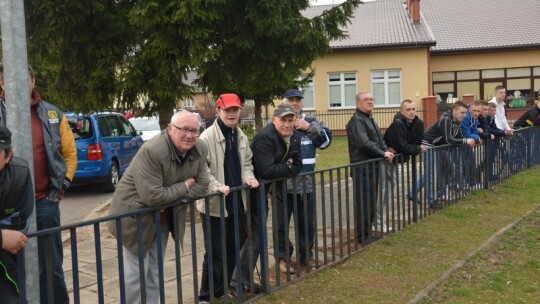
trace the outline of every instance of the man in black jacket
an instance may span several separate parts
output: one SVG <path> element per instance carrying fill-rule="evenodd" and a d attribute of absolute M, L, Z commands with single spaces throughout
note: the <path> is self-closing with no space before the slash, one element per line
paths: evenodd
<path fill-rule="evenodd" d="M 19 290 L 17 276 L 17 254 L 23 249 L 27 242 L 27 238 L 24 234 L 28 227 L 28 220 L 32 213 L 34 204 L 33 191 L 33 186 L 28 164 L 25 160 L 13 156 L 13 152 L 11 146 L 11 133 L 7 127 L 0 125 L 0 242 L 1 247 L 0 254 L 0 294 L 2 299 L 1 303 L 19 303 Z"/>
<path fill-rule="evenodd" d="M 383 158 L 388 162 L 392 162 L 394 155 L 390 150 L 384 141 L 383 137 L 377 124 L 373 119 L 371 115 L 374 107 L 374 100 L 370 92 L 361 92 L 356 95 L 356 104 L 357 110 L 348 122 L 346 127 L 348 139 L 350 162 L 352 164 L 374 159 Z M 372 236 L 371 229 L 375 213 L 375 204 L 377 200 L 379 173 L 379 161 L 355 166 L 352 169 L 352 176 L 354 185 L 355 215 L 355 226 L 357 241 L 365 245 L 377 239 L 377 237 Z"/>
<path fill-rule="evenodd" d="M 416 115 L 414 101 L 407 99 L 401 103 L 400 111 L 395 116 L 393 121 L 385 132 L 384 139 L 394 153 L 401 153 L 393 160 L 402 163 L 409 161 L 411 155 L 417 155 L 427 151 L 427 146 L 422 144 L 424 129 L 424 123 Z M 394 186 L 393 180 L 396 175 L 396 165 L 389 164 L 386 171 L 387 185 Z M 387 232 L 389 228 L 386 228 L 384 223 L 377 222 L 382 219 L 381 215 L 377 214 L 376 223 L 376 228 L 382 228 L 383 232 Z M 386 199 L 389 196 L 384 195 Z M 385 204 L 386 200 L 381 202 Z"/>
<path fill-rule="evenodd" d="M 255 267 L 260 253 L 259 230 L 266 226 L 266 218 L 259 212 L 264 206 L 268 211 L 268 204 L 266 200 L 267 194 L 272 190 L 272 195 L 275 199 L 272 204 L 278 227 L 274 227 L 274 233 L 286 240 L 286 235 L 280 235 L 279 229 L 285 220 L 283 215 L 285 206 L 283 195 L 286 185 L 286 178 L 291 178 L 297 175 L 302 169 L 302 159 L 300 151 L 300 134 L 294 130 L 295 113 L 291 106 L 283 104 L 275 108 L 272 123 L 268 123 L 253 139 L 252 146 L 253 157 L 252 162 L 256 177 L 260 182 L 260 188 L 264 186 L 265 193 L 260 190 L 251 190 L 250 212 L 251 216 L 251 238 L 246 241 L 241 250 L 240 256 L 241 264 L 238 272 L 238 265 L 233 275 L 231 284 L 232 290 L 238 290 L 238 275 L 244 290 L 250 290 L 250 275 Z M 254 285 L 254 292 L 260 292 L 260 286 Z M 252 254 L 252 264 L 249 263 L 249 254 Z M 285 267 L 290 270 L 290 262 Z M 267 181 L 282 179 L 271 183 Z M 279 263 L 287 263 L 284 261 L 279 259 Z"/>

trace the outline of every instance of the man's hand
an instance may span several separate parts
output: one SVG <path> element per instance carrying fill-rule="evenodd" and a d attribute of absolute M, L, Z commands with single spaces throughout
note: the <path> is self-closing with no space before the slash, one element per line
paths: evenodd
<path fill-rule="evenodd" d="M 27 242 L 27 237 L 22 233 L 20 231 L 7 229 L 1 229 L 2 237 L 2 249 L 3 249 L 13 254 L 17 254 L 22 248 L 24 248 Z"/>
<path fill-rule="evenodd" d="M 420 147 L 421 153 L 425 153 L 428 149 L 428 146 L 424 145 L 420 145 Z"/>
<path fill-rule="evenodd" d="M 504 131 L 505 135 L 506 136 L 510 137 L 513 136 L 513 131 L 512 129 L 508 129 Z"/>
<path fill-rule="evenodd" d="M 392 152 L 388 151 L 387 150 L 384 154 L 384 157 L 388 163 L 391 163 L 393 159 L 394 155 Z"/>
<path fill-rule="evenodd" d="M 494 140 L 495 137 L 492 133 L 490 136 L 491 140 Z"/>
<path fill-rule="evenodd" d="M 308 130 L 309 126 L 309 123 L 303 119 L 299 118 L 298 117 L 295 121 L 295 128 L 301 130 Z"/>
<path fill-rule="evenodd" d="M 226 196 L 228 195 L 230 191 L 230 187 L 226 185 L 222 185 L 218 187 L 218 192 L 219 192 L 225 195 Z"/>
<path fill-rule="evenodd" d="M 470 138 L 467 138 L 466 141 L 468 146 L 472 148 L 473 147 L 475 146 L 475 142 L 474 139 Z"/>
<path fill-rule="evenodd" d="M 189 178 L 184 181 L 185 183 L 188 187 L 192 187 L 196 182 L 194 178 Z"/>
<path fill-rule="evenodd" d="M 253 178 L 254 179 L 249 179 L 245 181 L 245 184 L 251 188 L 257 188 L 259 185 L 259 183 L 257 179 Z"/>
<path fill-rule="evenodd" d="M 481 128 L 477 128 L 478 134 L 482 134 L 484 130 Z"/>

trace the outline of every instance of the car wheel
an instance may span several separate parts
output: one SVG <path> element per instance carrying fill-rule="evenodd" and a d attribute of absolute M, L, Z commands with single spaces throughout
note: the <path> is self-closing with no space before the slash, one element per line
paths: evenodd
<path fill-rule="evenodd" d="M 119 178 L 120 178 L 119 174 L 118 165 L 113 161 L 111 165 L 107 179 L 102 185 L 102 187 L 103 191 L 108 192 L 114 192 L 119 182 Z"/>

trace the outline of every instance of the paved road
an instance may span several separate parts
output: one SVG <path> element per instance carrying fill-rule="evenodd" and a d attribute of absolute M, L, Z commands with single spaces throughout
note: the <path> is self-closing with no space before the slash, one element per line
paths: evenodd
<path fill-rule="evenodd" d="M 63 199 L 60 204 L 61 214 L 61 223 L 64 225 L 80 222 L 100 204 L 112 197 L 112 193 L 105 193 L 98 190 L 95 185 L 78 185 L 70 188 Z"/>

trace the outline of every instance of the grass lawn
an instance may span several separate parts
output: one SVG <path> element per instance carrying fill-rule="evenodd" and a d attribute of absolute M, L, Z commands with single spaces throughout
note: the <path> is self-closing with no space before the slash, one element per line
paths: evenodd
<path fill-rule="evenodd" d="M 540 193 L 538 182 L 539 166 L 515 176 L 488 190 L 476 191 L 459 202 L 415 224 L 408 226 L 403 230 L 387 235 L 384 239 L 369 246 L 338 266 L 324 270 L 295 284 L 287 286 L 255 302 L 259 303 L 409 303 L 418 294 L 458 263 L 467 261 L 464 266 L 444 281 L 426 297 L 421 298 L 420 303 L 539 303 L 540 295 L 540 212 L 538 208 Z M 346 139 L 336 138 L 334 149 L 319 152 L 318 169 L 332 165 L 332 158 L 347 157 Z M 470 259 L 466 258 L 499 231 L 535 208 L 527 218 Z M 322 161 L 323 155 L 330 156 L 329 160 Z"/>
<path fill-rule="evenodd" d="M 345 136 L 341 136 L 339 137 L 334 137 L 332 140 L 332 144 L 328 148 L 323 150 L 317 149 L 316 170 L 326 169 L 349 164 L 348 142 L 348 138 Z"/>

